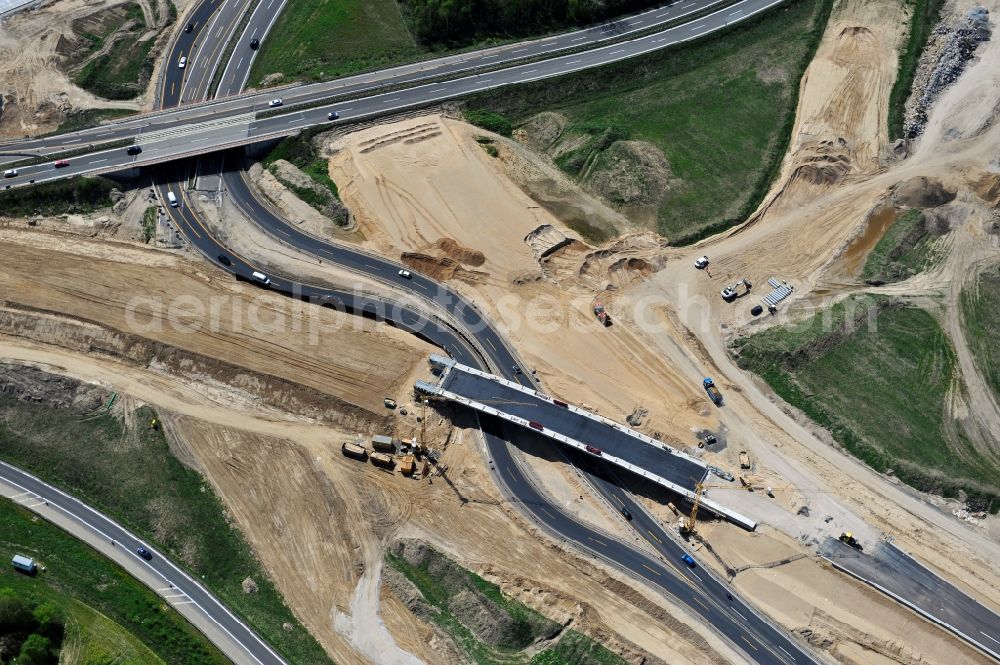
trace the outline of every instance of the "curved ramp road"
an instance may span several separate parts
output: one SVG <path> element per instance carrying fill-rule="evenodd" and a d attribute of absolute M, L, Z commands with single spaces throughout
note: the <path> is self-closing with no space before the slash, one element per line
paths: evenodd
<path fill-rule="evenodd" d="M 11 465 L 0 461 L 0 488 L 7 497 L 56 524 L 74 531 L 83 530 L 83 538 L 107 554 L 112 546 L 117 554 L 112 559 L 153 590 L 197 627 L 234 662 L 252 665 L 290 665 L 249 627 L 231 612 L 212 594 L 157 550 L 108 517 L 58 489 Z M 152 559 L 147 561 L 135 553 L 140 544 L 152 552 Z"/>
<path fill-rule="evenodd" d="M 377 76 L 371 75 L 229 99 L 145 117 L 117 122 L 75 134 L 0 146 L 0 150 L 39 150 L 52 153 L 85 142 L 133 139 L 143 147 L 143 154 L 130 156 L 121 148 L 93 152 L 73 158 L 69 167 L 55 170 L 51 163 L 22 168 L 18 177 L 10 179 L 5 184 L 14 187 L 76 175 L 113 172 L 135 166 L 152 164 L 289 135 L 305 128 L 329 122 L 327 115 L 330 110 L 338 110 L 341 121 L 375 116 L 505 86 L 558 76 L 616 62 L 705 36 L 780 4 L 786 0 L 740 0 L 706 16 L 646 36 L 585 51 L 454 79 L 378 93 L 379 87 L 371 82 L 349 83 L 352 79 Z M 324 99 L 333 94 L 361 93 L 366 90 L 373 94 L 330 106 L 295 110 L 294 105 Z M 284 99 L 287 113 L 258 119 L 257 112 L 268 109 L 267 100 L 279 95 Z M 496 61 L 506 64 L 513 56 Z M 415 83 L 427 76 L 416 76 Z"/>

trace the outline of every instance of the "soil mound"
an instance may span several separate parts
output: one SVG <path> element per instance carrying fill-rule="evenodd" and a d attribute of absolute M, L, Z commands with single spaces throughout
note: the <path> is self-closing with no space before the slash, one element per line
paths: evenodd
<path fill-rule="evenodd" d="M 535 150 L 546 151 L 556 143 L 562 136 L 567 124 L 566 116 L 553 112 L 542 112 L 532 117 L 519 128 L 519 134 L 518 138 L 522 140 Z"/>
<path fill-rule="evenodd" d="M 510 649 L 523 649 L 540 637 L 558 632 L 560 626 L 540 615 L 519 613 L 515 616 L 495 598 L 480 589 L 469 572 L 422 541 L 410 539 L 396 541 L 390 547 L 390 552 L 404 560 L 407 565 L 424 573 L 446 594 L 443 604 L 451 614 L 478 638 L 491 646 Z M 418 606 L 420 602 L 412 593 L 417 590 L 411 588 L 405 601 L 408 605 Z M 435 613 L 428 608 L 423 611 L 424 616 Z M 397 584 L 401 588 L 407 585 Z"/>
<path fill-rule="evenodd" d="M 347 227 L 351 221 L 348 209 L 334 196 L 330 190 L 317 182 L 294 165 L 285 160 L 276 160 L 269 169 L 276 179 L 295 193 L 301 199 L 307 190 L 310 205 L 340 227 Z"/>
<path fill-rule="evenodd" d="M 993 207 L 1000 207 L 1000 174 L 988 173 L 984 173 L 973 183 L 972 188 L 977 195 Z"/>
<path fill-rule="evenodd" d="M 109 391 L 97 386 L 83 383 L 73 378 L 50 374 L 33 367 L 10 363 L 0 363 L 0 395 L 9 396 L 21 401 L 40 403 L 60 408 L 73 408 L 76 412 L 85 413 L 95 411 L 108 401 L 111 395 Z"/>
<path fill-rule="evenodd" d="M 475 267 L 480 267 L 485 263 L 486 259 L 485 255 L 480 251 L 460 245 L 458 242 L 450 238 L 441 238 L 434 245 L 447 256 L 463 264 Z"/>
<path fill-rule="evenodd" d="M 657 147 L 645 141 L 615 141 L 597 161 L 585 178 L 585 183 L 591 190 L 612 203 L 628 207 L 647 206 L 659 206 L 669 189 L 672 179 L 670 167 L 665 154 Z"/>
<path fill-rule="evenodd" d="M 803 181 L 815 185 L 832 185 L 837 183 L 852 170 L 852 164 L 846 150 L 847 142 L 841 138 L 836 141 L 830 140 L 824 140 L 813 146 L 803 146 L 802 155 L 799 159 L 800 163 L 794 170 L 791 177 L 791 181 Z"/>
<path fill-rule="evenodd" d="M 894 204 L 901 207 L 924 208 L 933 208 L 949 202 L 955 199 L 956 193 L 947 190 L 940 181 L 922 176 L 918 176 L 894 185 L 891 190 L 891 196 Z"/>
<path fill-rule="evenodd" d="M 443 281 L 455 278 L 470 282 L 476 282 L 488 274 L 484 272 L 468 270 L 462 267 L 458 261 L 449 257 L 435 257 L 427 254 L 415 252 L 403 252 L 400 259 L 407 267 L 425 274 L 438 281 Z"/>

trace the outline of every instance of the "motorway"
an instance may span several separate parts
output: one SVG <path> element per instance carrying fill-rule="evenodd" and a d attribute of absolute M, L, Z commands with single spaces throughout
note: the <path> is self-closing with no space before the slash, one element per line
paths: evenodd
<path fill-rule="evenodd" d="M 115 122 L 72 134 L 15 142 L 0 146 L 0 152 L 35 150 L 52 154 L 76 146 L 110 141 L 133 140 L 143 148 L 141 155 L 128 155 L 122 146 L 103 150 L 99 145 L 85 155 L 73 157 L 68 167 L 54 170 L 52 162 L 20 168 L 18 177 L 4 180 L 4 186 L 17 187 L 76 175 L 106 173 L 142 165 L 149 165 L 229 147 L 253 143 L 292 134 L 306 128 L 330 122 L 326 114 L 335 109 L 340 115 L 338 122 L 363 119 L 501 87 L 559 76 L 619 61 L 702 37 L 784 2 L 780 0 L 740 0 L 705 16 L 630 40 L 519 65 L 510 63 L 523 57 L 512 48 L 491 59 L 490 65 L 504 68 L 430 83 L 416 84 L 432 76 L 426 68 L 388 78 L 395 84 L 413 86 L 384 92 L 385 72 L 345 78 L 332 82 L 294 87 L 262 94 L 224 98 L 214 102 Z M 672 21 L 701 7 L 718 4 L 712 0 L 685 0 L 654 14 L 647 12 L 650 23 Z M 325 99 L 334 94 L 360 96 L 320 107 L 296 110 L 294 105 Z M 262 117 L 257 113 L 267 109 L 267 100 L 280 94 L 286 102 L 282 114 Z M 466 54 L 466 60 L 443 66 L 450 72 L 466 71 L 477 54 Z M 249 68 L 251 50 L 242 35 L 236 51 Z M 580 46 L 602 40 L 602 31 L 583 31 Z M 186 68 L 190 70 L 199 66 L 193 60 Z"/>
<path fill-rule="evenodd" d="M 197 627 L 234 662 L 264 665 L 289 665 L 277 653 L 212 594 L 153 547 L 114 521 L 72 497 L 29 474 L 0 461 L 0 490 L 2 494 L 72 532 L 111 558 L 162 597 Z M 140 545 L 144 546 L 154 555 L 148 562 L 135 552 Z"/>

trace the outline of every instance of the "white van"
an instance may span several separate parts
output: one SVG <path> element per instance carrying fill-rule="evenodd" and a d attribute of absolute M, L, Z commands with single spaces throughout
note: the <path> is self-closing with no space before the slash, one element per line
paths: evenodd
<path fill-rule="evenodd" d="M 264 286 L 269 286 L 272 282 L 265 274 L 258 271 L 253 271 L 251 276 L 254 281 Z"/>
<path fill-rule="evenodd" d="M 170 207 L 178 207 L 178 201 L 175 195 L 172 191 L 168 191 L 167 196 Z"/>

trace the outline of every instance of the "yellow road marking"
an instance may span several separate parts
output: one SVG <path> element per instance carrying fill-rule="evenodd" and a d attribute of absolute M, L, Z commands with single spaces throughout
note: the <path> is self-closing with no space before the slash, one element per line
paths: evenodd
<path fill-rule="evenodd" d="M 652 531 L 648 530 L 647 529 L 647 533 L 655 540 L 659 543 L 662 544 L 662 542 Z"/>
<path fill-rule="evenodd" d="M 693 600 L 694 600 L 704 608 L 709 611 L 709 607 L 696 596 L 693 596 Z"/>
<path fill-rule="evenodd" d="M 758 650 L 756 646 L 755 646 L 743 635 L 741 635 L 741 639 L 745 642 L 752 648 L 756 651 Z"/>
<path fill-rule="evenodd" d="M 623 507 L 625 506 L 624 502 L 622 500 L 619 496 L 615 495 L 613 495 L 615 499 L 619 501 Z"/>
<path fill-rule="evenodd" d="M 661 573 L 660 573 L 646 564 L 642 564 L 646 569 L 652 572 L 658 576 L 661 576 Z"/>

